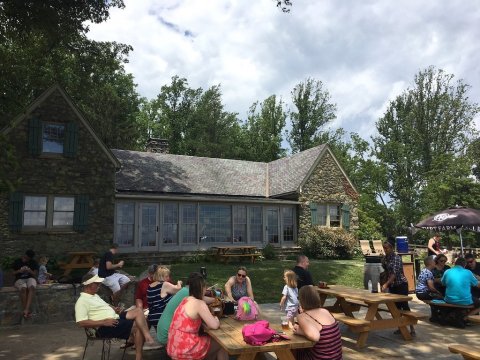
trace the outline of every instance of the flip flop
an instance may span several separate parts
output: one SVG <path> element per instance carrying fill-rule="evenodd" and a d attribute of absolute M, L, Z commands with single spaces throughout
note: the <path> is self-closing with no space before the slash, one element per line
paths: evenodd
<path fill-rule="evenodd" d="M 120 347 L 120 349 L 128 348 L 134 346 L 134 342 L 127 342 L 123 344 Z"/>

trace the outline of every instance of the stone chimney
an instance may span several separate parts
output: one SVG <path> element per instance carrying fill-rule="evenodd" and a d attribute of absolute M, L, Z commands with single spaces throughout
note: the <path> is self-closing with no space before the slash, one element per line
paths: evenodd
<path fill-rule="evenodd" d="M 164 139 L 152 138 L 147 139 L 146 150 L 147 152 L 158 153 L 168 154 L 169 152 L 169 147 L 168 140 Z"/>

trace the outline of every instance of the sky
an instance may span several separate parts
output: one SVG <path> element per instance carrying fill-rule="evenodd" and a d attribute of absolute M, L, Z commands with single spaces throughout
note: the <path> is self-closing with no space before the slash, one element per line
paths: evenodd
<path fill-rule="evenodd" d="M 470 85 L 469 99 L 480 104 L 480 2 L 476 0 L 404 0 L 400 1 L 376 0 L 294 0 L 289 14 L 276 9 L 276 1 L 270 0 L 160 0 L 125 0 L 125 9 L 112 9 L 110 19 L 103 23 L 90 25 L 89 38 L 101 41 L 116 41 L 134 46 L 125 70 L 133 74 L 141 96 L 152 99 L 159 94 L 161 86 L 171 84 L 171 78 L 176 75 L 187 79 L 190 87 L 205 89 L 220 84 L 226 111 L 239 113 L 239 119 L 245 119 L 249 108 L 255 101 L 262 101 L 271 95 L 280 96 L 287 105 L 291 107 L 291 90 L 299 83 L 308 78 L 320 80 L 331 95 L 331 102 L 337 105 L 336 119 L 330 126 L 333 130 L 341 126 L 348 132 L 357 132 L 366 140 L 375 134 L 375 123 L 384 113 L 390 101 L 413 85 L 414 75 L 432 65 L 443 70 Z M 480 116 L 476 116 L 476 127 L 480 131 Z"/>

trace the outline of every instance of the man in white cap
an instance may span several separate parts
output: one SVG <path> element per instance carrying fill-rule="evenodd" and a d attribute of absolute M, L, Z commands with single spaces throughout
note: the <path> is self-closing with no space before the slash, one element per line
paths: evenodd
<path fill-rule="evenodd" d="M 133 337 L 136 350 L 136 360 L 142 360 L 142 349 L 144 342 L 151 344 L 154 340 L 150 334 L 146 320 L 142 310 L 137 308 L 127 312 L 121 312 L 119 308 L 114 308 L 107 303 L 96 294 L 100 286 L 104 279 L 97 275 L 87 274 L 82 280 L 83 289 L 75 305 L 75 311 L 76 323 L 80 326 L 86 328 L 96 328 L 98 337 L 129 339 Z"/>

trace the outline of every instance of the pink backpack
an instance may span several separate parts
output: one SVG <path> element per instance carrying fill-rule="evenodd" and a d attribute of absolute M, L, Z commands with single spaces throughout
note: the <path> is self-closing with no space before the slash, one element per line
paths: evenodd
<path fill-rule="evenodd" d="M 244 325 L 242 329 L 242 333 L 244 340 L 247 344 L 254 345 L 263 345 L 268 342 L 276 335 L 276 331 L 270 328 L 269 327 L 269 322 L 265 320 L 261 320 L 251 324 Z"/>
<path fill-rule="evenodd" d="M 265 320 L 261 320 L 254 323 L 249 324 L 245 325 L 242 329 L 242 333 L 244 340 L 247 344 L 254 345 L 263 345 L 269 342 L 275 342 L 283 340 L 289 340 L 290 338 L 283 334 L 278 333 L 274 330 L 269 327 L 269 322 Z"/>
<path fill-rule="evenodd" d="M 256 320 L 258 316 L 258 310 L 256 305 L 252 299 L 248 297 L 242 297 L 238 300 L 237 305 L 237 312 L 235 316 L 236 320 L 242 320 L 246 321 L 251 320 Z"/>

